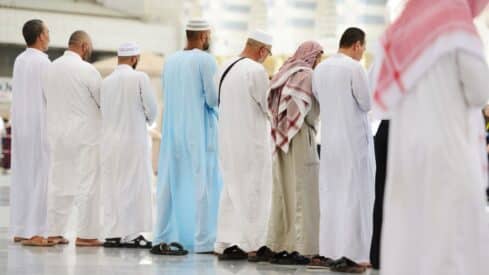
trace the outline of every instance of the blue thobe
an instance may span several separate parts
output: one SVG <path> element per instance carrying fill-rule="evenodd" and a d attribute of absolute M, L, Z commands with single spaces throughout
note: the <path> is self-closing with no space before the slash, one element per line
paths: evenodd
<path fill-rule="evenodd" d="M 168 57 L 165 66 L 163 75 L 164 103 L 164 114 L 158 173 L 157 198 L 157 211 L 154 244 L 177 242 L 181 243 L 188 251 L 199 252 L 213 251 L 216 234 L 217 216 L 220 188 L 222 184 L 220 176 L 217 154 L 217 91 L 214 77 L 217 67 L 215 60 L 210 54 L 197 49 L 178 52 Z"/>

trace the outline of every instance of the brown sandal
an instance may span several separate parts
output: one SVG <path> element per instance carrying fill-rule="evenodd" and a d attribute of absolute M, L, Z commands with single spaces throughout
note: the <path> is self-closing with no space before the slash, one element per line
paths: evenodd
<path fill-rule="evenodd" d="M 75 244 L 78 247 L 99 247 L 103 245 L 104 244 L 97 239 L 83 239 L 77 238 Z"/>
<path fill-rule="evenodd" d="M 69 240 L 68 240 L 62 236 L 50 236 L 52 237 L 48 237 L 48 241 L 52 241 L 56 243 L 57 244 L 61 245 L 65 245 L 69 244 Z"/>
<path fill-rule="evenodd" d="M 30 239 L 22 241 L 21 242 L 22 245 L 27 246 L 46 247 L 51 247 L 56 245 L 57 243 L 49 240 L 43 237 L 37 236 L 35 236 Z"/>
<path fill-rule="evenodd" d="M 29 240 L 28 238 L 18 237 L 14 237 L 14 243 L 19 243 L 23 241 Z"/>

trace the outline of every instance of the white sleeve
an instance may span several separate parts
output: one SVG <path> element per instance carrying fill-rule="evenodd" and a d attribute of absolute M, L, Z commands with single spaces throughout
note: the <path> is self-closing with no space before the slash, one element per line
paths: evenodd
<path fill-rule="evenodd" d="M 149 77 L 144 73 L 142 73 L 140 90 L 141 94 L 140 94 L 143 107 L 147 119 L 148 119 L 147 123 L 150 125 L 154 123 L 155 120 L 157 115 L 157 105 L 155 93 L 150 81 Z"/>
<path fill-rule="evenodd" d="M 487 104 L 489 97 L 489 70 L 486 62 L 472 55 L 459 50 L 456 55 L 458 66 L 458 72 L 464 95 L 469 106 L 482 107 Z"/>
<path fill-rule="evenodd" d="M 352 83 L 351 82 L 353 96 L 357 102 L 359 106 L 362 111 L 367 112 L 371 110 L 371 98 L 369 90 L 369 85 L 366 73 L 364 69 L 359 65 L 353 70 Z"/>
<path fill-rule="evenodd" d="M 253 99 L 260 107 L 264 114 L 268 114 L 268 102 L 267 97 L 269 86 L 269 79 L 267 74 L 265 70 L 256 70 L 251 73 L 251 80 L 252 86 L 251 84 L 250 94 Z"/>

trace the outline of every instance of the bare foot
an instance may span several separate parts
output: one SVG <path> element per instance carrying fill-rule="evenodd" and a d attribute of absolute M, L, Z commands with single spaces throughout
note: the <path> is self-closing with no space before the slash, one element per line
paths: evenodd
<path fill-rule="evenodd" d="M 89 239 L 77 238 L 75 244 L 76 246 L 81 247 L 98 247 L 103 245 L 103 243 L 97 239 Z"/>
<path fill-rule="evenodd" d="M 48 236 L 48 241 L 52 241 L 62 245 L 69 244 L 69 241 L 65 238 L 62 236 L 50 236 L 49 238 Z"/>

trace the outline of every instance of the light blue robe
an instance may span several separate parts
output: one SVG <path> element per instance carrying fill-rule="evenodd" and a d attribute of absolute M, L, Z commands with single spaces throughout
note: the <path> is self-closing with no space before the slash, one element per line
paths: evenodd
<path fill-rule="evenodd" d="M 180 51 L 168 57 L 165 66 L 163 75 L 164 101 L 164 113 L 158 173 L 156 225 L 153 244 L 179 242 L 188 250 L 194 252 L 203 252 L 212 251 L 216 236 L 217 217 L 219 198 L 222 183 L 219 168 L 217 154 L 217 91 L 214 77 L 217 69 L 215 59 L 210 55 L 200 50 L 195 49 L 188 51 Z"/>

